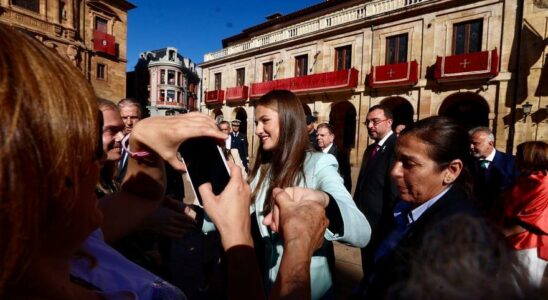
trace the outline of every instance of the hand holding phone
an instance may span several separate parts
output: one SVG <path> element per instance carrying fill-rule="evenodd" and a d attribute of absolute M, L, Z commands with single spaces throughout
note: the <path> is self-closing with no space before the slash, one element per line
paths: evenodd
<path fill-rule="evenodd" d="M 202 206 L 201 194 L 197 191 L 201 185 L 208 182 L 211 184 L 213 193 L 217 195 L 221 193 L 229 182 L 230 178 L 229 168 L 221 148 L 218 145 L 215 139 L 206 137 L 200 137 L 187 140 L 181 146 L 179 150 L 187 169 L 187 174 L 192 186 L 194 194 Z"/>

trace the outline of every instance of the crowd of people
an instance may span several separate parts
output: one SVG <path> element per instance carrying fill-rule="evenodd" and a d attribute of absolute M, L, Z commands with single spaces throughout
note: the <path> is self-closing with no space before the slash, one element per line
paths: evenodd
<path fill-rule="evenodd" d="M 435 116 L 397 127 L 390 108 L 382 104 L 369 107 L 364 125 L 372 142 L 364 152 L 353 195 L 348 149 L 336 146 L 333 124 L 317 124 L 314 116 L 306 116 L 299 98 L 288 90 L 273 90 L 255 102 L 255 131 L 260 143 L 251 156 L 240 120 L 218 122 L 201 113 L 146 118 L 142 105 L 129 98 L 116 103 L 96 98 L 93 89 L 78 69 L 35 40 L 0 23 L 0 120 L 1 124 L 0 187 L 0 259 L 0 299 L 198 299 L 212 296 L 194 292 L 174 279 L 186 265 L 178 259 L 178 243 L 194 232 L 220 235 L 223 290 L 221 297 L 231 299 L 336 299 L 334 241 L 361 248 L 363 279 L 351 294 L 353 299 L 477 299 L 490 298 L 541 299 L 547 285 L 548 237 L 548 143 L 533 140 L 518 145 L 515 157 L 495 149 L 494 135 L 486 126 L 468 130 L 449 118 Z M 178 152 L 181 143 L 196 136 L 217 139 L 229 163 L 230 180 L 221 194 L 215 195 L 207 182 L 198 188 L 204 205 L 184 204 L 183 175 L 187 169 Z"/>

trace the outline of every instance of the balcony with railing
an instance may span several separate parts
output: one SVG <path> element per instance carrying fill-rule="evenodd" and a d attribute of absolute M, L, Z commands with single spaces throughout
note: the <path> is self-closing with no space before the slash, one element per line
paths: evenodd
<path fill-rule="evenodd" d="M 298 77 L 270 81 L 259 83 L 253 83 L 251 86 L 250 98 L 257 98 L 275 89 L 286 89 L 298 94 L 310 94 L 324 92 L 351 90 L 357 88 L 358 78 L 358 71 L 353 68 L 352 69 L 322 73 Z"/>
<path fill-rule="evenodd" d="M 184 109 L 185 107 L 184 103 L 175 101 L 157 101 L 156 104 L 157 107 L 170 108 L 180 108 Z"/>
<path fill-rule="evenodd" d="M 205 99 L 205 104 L 208 105 L 222 104 L 224 100 L 224 91 L 222 90 L 214 90 L 212 91 L 206 91 L 205 94 L 204 101 Z"/>
<path fill-rule="evenodd" d="M 434 0 L 379 0 L 370 2 L 342 9 L 342 10 L 306 21 L 278 30 L 262 35 L 254 37 L 249 41 L 233 45 L 215 52 L 208 53 L 204 55 L 204 62 L 220 59 L 254 49 L 267 46 L 281 42 L 288 41 L 299 38 L 325 30 L 347 25 L 357 21 L 375 17 L 376 16 L 420 4 L 426 2 L 436 1 Z"/>
<path fill-rule="evenodd" d="M 225 94 L 227 103 L 228 102 L 239 102 L 244 101 L 248 99 L 248 95 L 249 87 L 247 86 L 236 86 L 238 87 L 234 87 L 228 88 L 226 90 L 226 94 Z"/>
<path fill-rule="evenodd" d="M 376 66 L 371 67 L 371 73 L 367 75 L 367 85 L 371 88 L 393 87 L 400 86 L 414 86 L 418 81 L 418 63 L 414 60 L 409 62 Z"/>
<path fill-rule="evenodd" d="M 111 35 L 97 30 L 93 30 L 93 40 L 94 46 L 93 48 L 95 51 L 105 53 L 114 56 L 116 55 L 115 36 Z"/>
<path fill-rule="evenodd" d="M 434 76 L 438 82 L 446 82 L 460 80 L 489 79 L 498 75 L 498 67 L 499 59 L 497 50 L 496 48 L 490 51 L 486 51 L 440 57 L 437 57 L 435 68 Z"/>

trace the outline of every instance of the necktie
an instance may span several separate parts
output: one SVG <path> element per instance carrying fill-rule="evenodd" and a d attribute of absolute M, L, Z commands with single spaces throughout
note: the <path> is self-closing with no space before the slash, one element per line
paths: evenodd
<path fill-rule="evenodd" d="M 410 203 L 402 201 L 399 201 L 394 208 L 395 229 L 389 234 L 386 237 L 380 244 L 375 255 L 375 263 L 381 258 L 391 253 L 396 247 L 399 242 L 403 237 L 407 231 L 408 227 L 408 215 L 411 211 L 412 207 Z"/>
<path fill-rule="evenodd" d="M 376 145 L 372 150 L 370 154 L 370 159 L 372 159 L 377 155 L 379 148 L 380 150 L 380 145 L 376 144 Z"/>
<path fill-rule="evenodd" d="M 480 167 L 485 170 L 488 169 L 489 163 L 489 161 L 487 160 L 481 160 L 480 163 Z"/>

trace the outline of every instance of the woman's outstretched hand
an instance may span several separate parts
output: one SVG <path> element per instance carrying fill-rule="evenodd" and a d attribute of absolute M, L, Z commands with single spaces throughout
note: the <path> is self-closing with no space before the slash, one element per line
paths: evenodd
<path fill-rule="evenodd" d="M 204 136 L 224 140 L 228 136 L 220 131 L 212 118 L 202 113 L 193 112 L 190 113 L 167 117 L 152 117 L 144 119 L 137 123 L 131 134 L 130 143 L 132 151 L 152 151 L 179 171 L 185 171 L 185 166 L 179 158 L 177 152 L 180 145 L 185 141 L 191 138 Z"/>
<path fill-rule="evenodd" d="M 238 245 L 244 245 L 253 246 L 251 234 L 250 217 L 250 188 L 246 181 L 242 178 L 241 168 L 229 162 L 231 176 L 230 181 L 221 194 L 217 195 L 213 194 L 211 184 L 207 183 L 200 186 L 199 191 L 202 197 L 204 209 L 207 214 L 216 226 L 221 236 L 223 246 L 225 250 Z"/>

